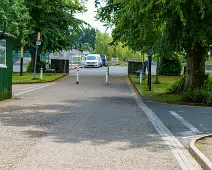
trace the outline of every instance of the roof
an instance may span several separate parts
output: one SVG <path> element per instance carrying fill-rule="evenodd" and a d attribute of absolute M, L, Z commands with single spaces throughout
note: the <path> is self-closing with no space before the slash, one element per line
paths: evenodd
<path fill-rule="evenodd" d="M 3 39 L 16 39 L 16 36 L 13 35 L 8 33 L 3 33 L 5 32 L 0 31 L 0 40 Z"/>

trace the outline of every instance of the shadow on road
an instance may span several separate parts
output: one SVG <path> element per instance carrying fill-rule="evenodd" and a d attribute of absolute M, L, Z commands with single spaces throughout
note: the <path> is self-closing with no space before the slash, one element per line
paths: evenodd
<path fill-rule="evenodd" d="M 160 150 L 169 149 L 165 147 L 159 136 L 153 128 L 144 114 L 142 114 L 135 101 L 131 96 L 117 96 L 115 95 L 110 97 L 106 96 L 98 97 L 90 97 L 78 100 L 61 100 L 58 105 L 35 105 L 28 107 L 21 107 L 11 106 L 8 108 L 4 108 L 0 114 L 1 122 L 3 126 L 33 127 L 46 130 L 34 130 L 36 129 L 22 131 L 23 134 L 31 138 L 35 138 L 52 137 L 54 142 L 63 143 L 71 143 L 92 142 L 92 145 L 102 145 L 114 142 L 128 142 L 128 145 L 124 147 L 119 147 L 120 150 L 126 150 L 135 148 L 144 147 L 151 145 L 152 152 L 157 152 Z M 155 142 L 155 146 L 151 144 Z"/>

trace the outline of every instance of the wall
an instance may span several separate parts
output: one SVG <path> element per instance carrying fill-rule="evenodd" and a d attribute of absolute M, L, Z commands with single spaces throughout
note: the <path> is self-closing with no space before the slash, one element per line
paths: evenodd
<path fill-rule="evenodd" d="M 7 68 L 0 68 L 0 101 L 3 100 L 8 99 L 12 97 L 12 74 L 13 70 L 12 53 L 13 49 L 12 48 L 12 40 L 7 40 L 6 47 L 7 47 L 6 52 L 6 62 Z"/>

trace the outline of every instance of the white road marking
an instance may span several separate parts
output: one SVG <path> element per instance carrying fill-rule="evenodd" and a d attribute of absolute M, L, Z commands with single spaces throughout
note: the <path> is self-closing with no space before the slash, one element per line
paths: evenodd
<path fill-rule="evenodd" d="M 183 124 L 187 127 L 194 133 L 201 133 L 201 131 L 200 131 L 191 124 L 178 114 L 177 113 L 173 111 L 168 111 L 176 118 Z"/>
<path fill-rule="evenodd" d="M 41 89 L 48 87 L 57 83 L 56 81 L 55 83 L 51 83 L 46 85 L 41 86 L 31 89 L 21 92 L 14 94 L 13 97 L 16 97 L 24 94 L 27 93 Z"/>
<path fill-rule="evenodd" d="M 23 91 L 35 88 L 41 86 L 40 84 L 32 87 L 24 88 L 18 88 L 14 90 L 18 90 L 17 91 L 23 90 Z"/>
<path fill-rule="evenodd" d="M 197 170 L 202 169 L 198 163 L 196 162 L 188 151 L 179 141 L 168 129 L 162 122 L 155 114 L 154 112 L 145 105 L 141 99 L 139 99 L 133 90 L 130 85 L 129 85 L 135 99 L 138 105 L 144 112 L 162 138 L 174 155 L 183 170 Z"/>

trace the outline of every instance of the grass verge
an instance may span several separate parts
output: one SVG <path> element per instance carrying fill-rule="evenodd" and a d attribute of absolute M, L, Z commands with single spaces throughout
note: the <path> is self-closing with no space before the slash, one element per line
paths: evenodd
<path fill-rule="evenodd" d="M 141 85 L 140 83 L 140 79 L 135 76 L 137 75 L 130 75 L 131 79 L 136 83 L 139 89 L 140 89 L 144 96 L 149 98 L 161 101 L 170 102 L 182 102 L 183 100 L 182 96 L 175 94 L 166 94 L 166 92 L 167 88 L 181 78 L 179 77 L 181 76 L 159 76 L 159 79 L 160 83 L 158 84 L 154 84 L 155 80 L 155 76 L 152 76 L 152 89 L 150 92 L 148 88 L 147 75 L 145 78 L 142 83 Z"/>
<path fill-rule="evenodd" d="M 20 77 L 19 73 L 13 73 L 12 82 L 14 84 L 20 84 L 35 83 L 42 83 L 51 82 L 56 80 L 64 76 L 65 74 L 62 73 L 56 74 L 47 73 L 49 74 L 43 74 L 43 78 L 41 81 L 40 77 L 40 73 L 39 75 L 38 73 L 35 80 L 34 77 L 33 73 L 23 73 L 22 77 L 21 75 Z"/>

